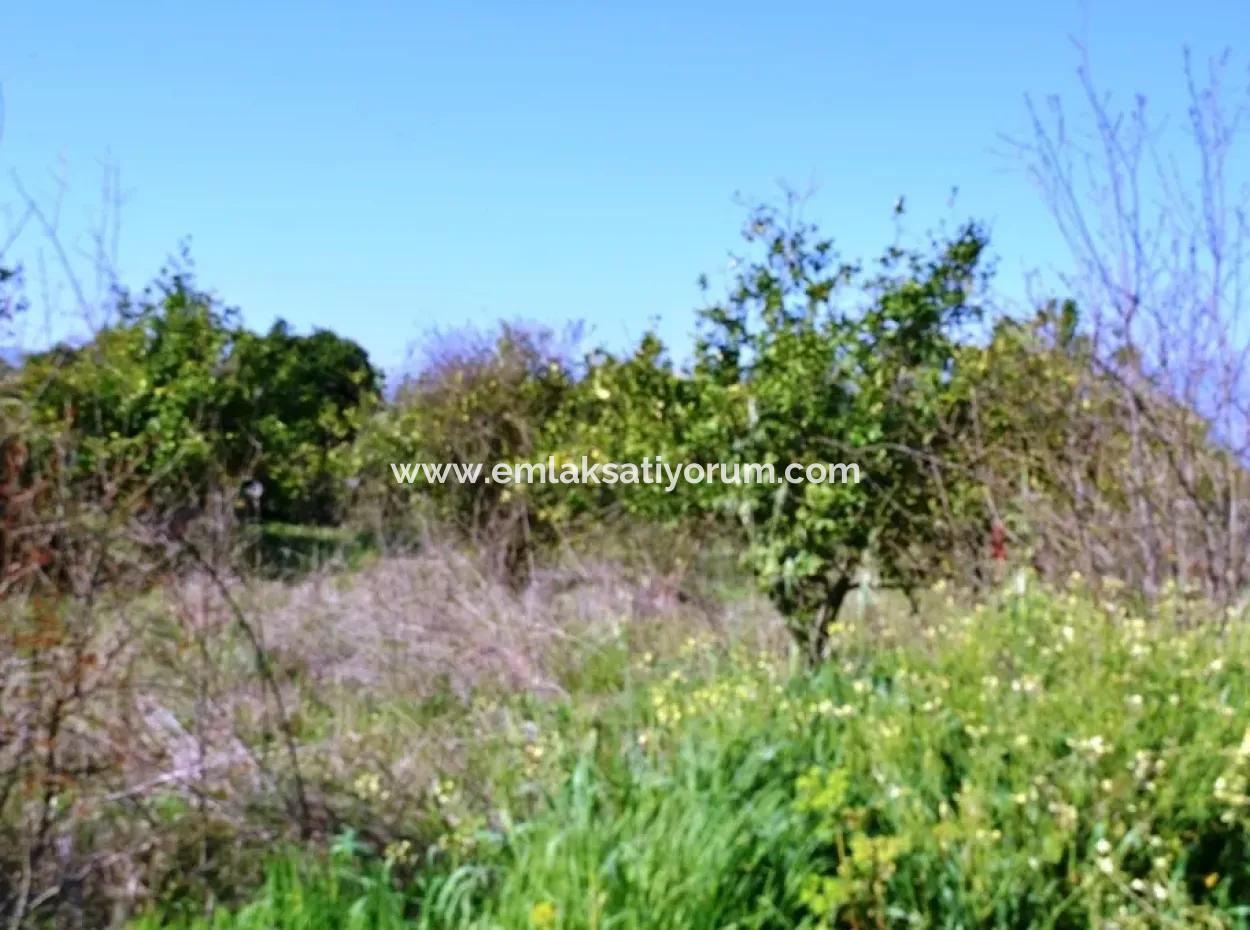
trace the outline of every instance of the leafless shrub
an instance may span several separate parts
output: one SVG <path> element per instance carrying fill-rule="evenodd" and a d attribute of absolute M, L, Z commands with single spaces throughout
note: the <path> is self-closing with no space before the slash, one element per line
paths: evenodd
<path fill-rule="evenodd" d="M 1073 254 L 1073 270 L 1061 280 L 1084 317 L 1088 366 L 1074 368 L 1072 382 L 1056 385 L 1049 415 L 1068 425 L 1064 442 L 1049 453 L 1050 461 L 1027 463 L 1052 470 L 1041 480 L 1063 491 L 1035 495 L 1033 522 L 1043 560 L 1131 582 L 1153 597 L 1170 584 L 1185 587 L 1206 598 L 1228 604 L 1250 583 L 1250 479 L 1250 331 L 1249 327 L 1250 194 L 1237 148 L 1250 107 L 1245 87 L 1228 88 L 1229 57 L 1212 61 L 1204 76 L 1186 54 L 1188 153 L 1174 154 L 1163 146 L 1164 134 L 1140 96 L 1129 109 L 1119 109 L 1093 80 L 1089 56 L 1080 49 L 1087 131 L 1075 130 L 1061 101 L 1030 107 L 1033 133 L 1017 146 Z"/>
<path fill-rule="evenodd" d="M 68 419 L 59 426 L 35 415 L 31 388 L 0 369 L 0 925 L 11 930 L 25 926 L 117 926 L 135 905 L 172 882 L 207 885 L 212 870 L 233 868 L 238 856 L 212 854 L 244 836 L 273 840 L 291 820 L 307 830 L 312 818 L 303 794 L 281 690 L 256 627 L 231 598 L 234 535 L 231 512 L 168 479 L 160 497 L 149 492 L 156 478 L 133 461 L 97 453 L 89 470 L 72 467 L 82 452 Z M 57 231 L 55 214 L 26 197 L 25 220 L 39 225 L 86 321 L 91 300 Z M 214 598 L 178 602 L 169 595 L 190 571 L 213 582 Z M 242 834 L 236 808 L 222 799 L 235 794 L 252 798 L 254 816 Z M 112 287 L 103 262 L 104 239 L 97 237 L 99 287 Z M 222 669 L 248 668 L 250 676 L 222 676 Z"/>

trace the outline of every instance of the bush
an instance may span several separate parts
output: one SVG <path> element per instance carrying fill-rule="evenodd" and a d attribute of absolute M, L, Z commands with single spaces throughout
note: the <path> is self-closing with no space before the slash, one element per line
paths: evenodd
<path fill-rule="evenodd" d="M 29 412 L 22 430 L 13 437 L 29 447 L 31 471 L 46 474 L 55 469 L 80 500 L 127 499 L 137 507 L 167 513 L 183 506 L 203 507 L 210 490 L 260 479 L 264 493 L 262 514 L 301 524 L 334 520 L 342 490 L 329 466 L 334 448 L 352 440 L 362 408 L 378 398 L 379 378 L 360 346 L 322 330 L 305 337 L 292 335 L 281 321 L 264 337 L 243 330 L 235 313 L 198 288 L 189 273 L 172 270 L 138 298 L 121 297 L 118 322 L 79 347 L 64 346 L 29 356 L 5 380 L 4 388 L 15 407 Z"/>
<path fill-rule="evenodd" d="M 472 465 L 531 461 L 550 448 L 549 434 L 574 390 L 575 376 L 567 349 L 548 331 L 506 324 L 493 333 L 462 332 L 432 340 L 417 371 L 399 385 L 393 402 L 369 420 L 354 447 L 339 457 L 338 469 L 362 483 L 357 505 L 389 541 L 406 546 L 421 538 L 430 522 L 450 526 L 491 555 L 497 574 L 519 581 L 530 571 L 535 548 L 556 538 L 556 527 L 534 504 L 531 495 L 486 480 L 433 482 L 419 475 L 416 484 L 402 484 L 392 472 L 392 464 Z"/>

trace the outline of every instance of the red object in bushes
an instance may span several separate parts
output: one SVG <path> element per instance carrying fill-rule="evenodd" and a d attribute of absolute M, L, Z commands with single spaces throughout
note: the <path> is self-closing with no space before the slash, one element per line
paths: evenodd
<path fill-rule="evenodd" d="M 1001 524 L 995 523 L 992 528 L 991 533 L 991 556 L 997 562 L 1005 562 L 1007 558 L 1006 540 L 1005 529 Z"/>

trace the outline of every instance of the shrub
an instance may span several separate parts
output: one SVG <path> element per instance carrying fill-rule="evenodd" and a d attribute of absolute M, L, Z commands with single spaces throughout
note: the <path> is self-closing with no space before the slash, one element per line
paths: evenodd
<path fill-rule="evenodd" d="M 30 409 L 24 433 L 18 437 L 30 448 L 32 470 L 65 469 L 63 476 L 84 500 L 108 494 L 136 499 L 143 506 L 166 513 L 182 506 L 203 506 L 210 490 L 259 478 L 265 486 L 263 515 L 294 522 L 327 522 L 334 517 L 341 491 L 329 466 L 332 449 L 352 439 L 362 407 L 378 397 L 378 375 L 359 346 L 325 331 L 296 337 L 280 322 L 264 337 L 243 330 L 236 313 L 196 286 L 189 272 L 168 271 L 138 299 L 123 295 L 118 306 L 119 321 L 80 347 L 63 346 L 27 357 L 4 385 L 15 406 Z"/>
<path fill-rule="evenodd" d="M 339 458 L 340 473 L 358 477 L 362 484 L 361 507 L 374 513 L 384 535 L 402 543 L 422 534 L 422 523 L 432 521 L 450 526 L 491 554 L 497 573 L 520 581 L 531 568 L 534 548 L 554 538 L 555 525 L 533 505 L 531 496 L 490 480 L 431 482 L 422 477 L 413 485 L 399 483 L 391 471 L 392 462 L 464 465 L 530 461 L 548 448 L 547 435 L 574 389 L 574 372 L 565 347 L 548 331 L 504 324 L 496 334 L 464 332 L 434 340 L 416 372 L 399 385 L 393 403 L 370 419 L 355 447 Z"/>

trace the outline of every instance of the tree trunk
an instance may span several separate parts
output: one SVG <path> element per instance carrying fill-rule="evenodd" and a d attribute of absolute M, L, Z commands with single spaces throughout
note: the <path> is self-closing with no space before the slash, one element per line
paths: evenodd
<path fill-rule="evenodd" d="M 829 636 L 828 627 L 836 621 L 842 604 L 854 586 L 851 574 L 842 574 L 837 577 L 826 593 L 825 601 L 806 631 L 801 644 L 805 649 L 807 659 L 813 666 L 825 660 Z"/>

